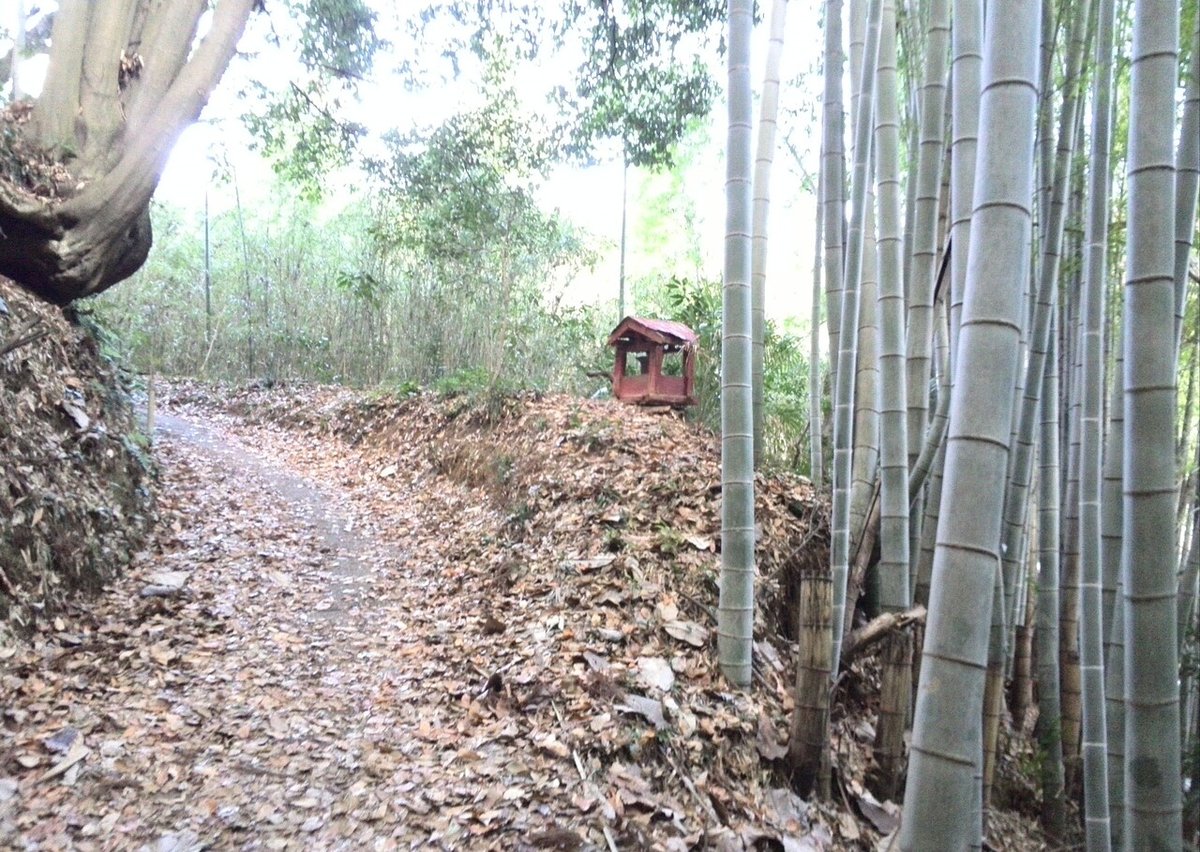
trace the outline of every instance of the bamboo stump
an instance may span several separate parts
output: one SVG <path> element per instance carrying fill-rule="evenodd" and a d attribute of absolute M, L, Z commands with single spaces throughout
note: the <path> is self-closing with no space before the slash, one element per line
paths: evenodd
<path fill-rule="evenodd" d="M 798 657 L 796 674 L 795 707 L 790 731 L 788 760 L 792 769 L 798 794 L 807 798 L 816 788 L 822 796 L 828 796 L 829 763 L 829 705 L 830 701 L 833 618 L 833 591 L 829 567 L 825 564 L 804 569 L 800 577 L 797 616 Z"/>
<path fill-rule="evenodd" d="M 875 770 L 871 779 L 873 791 L 880 800 L 900 801 L 906 760 L 904 740 L 912 691 L 912 636 L 908 630 L 900 630 L 891 634 L 883 641 L 880 703 L 874 748 Z"/>

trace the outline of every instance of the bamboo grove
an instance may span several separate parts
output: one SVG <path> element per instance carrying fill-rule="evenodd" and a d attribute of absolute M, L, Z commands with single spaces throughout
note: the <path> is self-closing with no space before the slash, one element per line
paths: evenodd
<path fill-rule="evenodd" d="M 877 794 L 904 802 L 899 847 L 910 850 L 983 848 L 1001 742 L 1035 736 L 1044 830 L 1049 842 L 1099 849 L 1181 849 L 1200 840 L 1200 698 L 1197 659 L 1200 546 L 1200 301 L 1197 297 L 1197 179 L 1200 174 L 1200 16 L 1191 0 L 847 0 L 825 0 L 819 215 L 813 279 L 814 317 L 825 316 L 833 447 L 824 449 L 816 417 L 811 429 L 813 478 L 833 491 L 829 570 L 806 575 L 800 595 L 798 667 L 789 759 L 804 794 L 828 790 L 830 697 L 865 617 L 884 631 L 873 781 Z M 752 671 L 753 477 L 763 420 L 745 409 L 761 402 L 761 307 L 767 282 L 765 230 L 785 0 L 764 7 L 771 34 L 754 162 L 749 59 L 753 4 L 729 3 L 729 139 L 722 393 L 724 532 L 719 630 L 721 667 L 733 682 L 748 684 Z M 821 411 L 821 387 L 813 381 L 810 411 Z"/>

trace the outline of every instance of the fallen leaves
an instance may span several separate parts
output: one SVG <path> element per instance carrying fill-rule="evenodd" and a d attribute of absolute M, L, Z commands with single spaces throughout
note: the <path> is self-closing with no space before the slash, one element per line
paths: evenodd
<path fill-rule="evenodd" d="M 694 622 L 673 620 L 665 623 L 662 627 L 668 635 L 697 648 L 704 647 L 708 642 L 709 630 Z"/>
<path fill-rule="evenodd" d="M 0 646 L 49 627 L 53 617 L 65 609 L 73 590 L 98 588 L 125 565 L 143 541 L 153 518 L 150 461 L 136 439 L 136 427 L 127 388 L 115 365 L 101 357 L 97 341 L 81 323 L 69 323 L 61 310 L 41 301 L 0 276 Z"/>
<path fill-rule="evenodd" d="M 52 847 L 103 835 L 124 846 L 183 849 L 202 841 L 219 846 L 305 847 L 560 848 L 846 848 L 838 808 L 798 800 L 775 773 L 790 703 L 790 651 L 770 623 L 772 605 L 787 596 L 777 577 L 792 548 L 813 533 L 792 507 L 805 500 L 819 519 L 819 500 L 800 482 L 772 479 L 762 487 L 762 591 L 754 689 L 731 693 L 716 668 L 712 646 L 719 497 L 713 439 L 672 418 L 563 400 L 517 401 L 497 423 L 457 403 L 417 398 L 401 404 L 323 391 L 300 397 L 233 398 L 229 404 L 254 422 L 203 406 L 204 420 L 222 427 L 180 432 L 164 442 L 167 522 L 155 548 L 97 609 L 59 631 L 81 639 L 76 647 L 56 639 L 19 656 L 20 684 L 4 684 L 24 716 L 5 745 L 40 758 L 35 769 L 0 763 L 0 827 Z M 40 742 L 68 723 L 88 746 L 73 786 L 28 783 L 53 765 Z M 160 571 L 190 571 L 180 594 L 142 598 L 137 592 Z M 878 833 L 852 814 L 864 846 Z"/>

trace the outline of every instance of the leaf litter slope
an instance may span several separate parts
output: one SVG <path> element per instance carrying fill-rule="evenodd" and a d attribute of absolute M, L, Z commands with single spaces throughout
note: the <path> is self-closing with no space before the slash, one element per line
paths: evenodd
<path fill-rule="evenodd" d="M 126 390 L 116 365 L 101 355 L 98 339 L 64 311 L 42 302 L 0 275 L 0 643 L 29 634 L 39 620 L 51 616 L 76 589 L 95 589 L 126 566 L 131 552 L 141 546 L 154 519 L 148 460 L 137 442 Z"/>
<path fill-rule="evenodd" d="M 394 583 L 410 595 L 398 599 L 395 615 L 443 667 L 424 674 L 425 701 L 442 694 L 439 744 L 450 773 L 401 817 L 448 845 L 524 845 L 688 848 L 704 837 L 736 849 L 762 835 L 806 837 L 819 849 L 833 838 L 820 812 L 806 808 L 772 774 L 790 704 L 790 668 L 768 641 L 759 645 L 764 664 L 752 694 L 729 694 L 713 663 L 710 629 L 718 564 L 719 462 L 711 437 L 674 418 L 564 398 L 509 398 L 490 405 L 425 397 L 398 401 L 330 390 L 245 394 L 214 401 L 206 392 L 178 388 L 175 406 L 216 419 L 250 436 L 257 447 L 320 482 L 347 485 L 354 511 L 377 524 L 376 537 L 408 551 Z M 787 592 L 776 580 L 798 553 L 824 559 L 824 507 L 803 479 L 765 480 L 761 509 L 764 604 L 782 609 Z M 460 765 L 473 787 L 453 793 L 453 768 Z M 462 758 L 450 759 L 446 748 L 474 736 Z M 504 767 L 501 777 L 487 784 L 493 762 Z"/>
<path fill-rule="evenodd" d="M 688 848 L 700 842 L 735 850 L 772 836 L 790 848 L 871 848 L 895 827 L 885 808 L 870 821 L 796 799 L 776 771 L 789 707 L 790 661 L 776 622 L 787 620 L 788 570 L 802 557 L 825 559 L 825 509 L 802 480 L 760 477 L 760 666 L 749 694 L 728 693 L 715 669 L 710 645 L 719 511 L 718 458 L 710 438 L 671 418 L 563 399 L 509 400 L 488 408 L 457 400 L 389 400 L 321 389 L 214 397 L 209 390 L 177 387 L 171 401 L 188 416 L 161 438 L 166 533 L 109 594 L 5 662 L 6 740 L 0 746 L 0 840 L 41 840 L 45 846 L 184 848 L 201 841 L 221 847 Z M 838 720 L 834 742 L 852 797 L 872 732 L 859 721 Z M 181 571 L 191 576 L 182 595 L 144 598 L 139 593 L 154 574 Z M 188 420 L 223 425 L 219 435 Z"/>

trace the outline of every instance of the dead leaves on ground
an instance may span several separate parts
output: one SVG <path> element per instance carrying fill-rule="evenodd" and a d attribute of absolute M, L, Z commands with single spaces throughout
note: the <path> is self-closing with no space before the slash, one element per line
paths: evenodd
<path fill-rule="evenodd" d="M 873 848 L 887 836 L 871 819 L 796 798 L 776 770 L 791 707 L 789 649 L 770 622 L 787 602 L 782 568 L 804 547 L 823 542 L 822 506 L 802 480 L 763 479 L 759 511 L 763 602 L 754 689 L 731 693 L 715 669 L 712 632 L 719 541 L 717 459 L 712 439 L 673 419 L 559 399 L 517 401 L 497 419 L 454 400 L 399 403 L 328 391 L 209 400 L 193 390 L 193 409 L 233 432 L 165 441 L 169 522 L 154 552 L 99 605 L 58 631 L 81 640 L 70 651 L 56 636 L 43 637 L 4 688 L 26 715 L 9 723 L 0 751 L 0 830 L 55 846 L 190 848 L 204 841 L 219 845 L 574 849 Z M 88 752 L 53 780 L 35 781 L 55 765 L 40 743 L 70 726 Z M 176 594 L 141 596 L 156 572 L 191 572 Z M 64 654 L 85 664 L 80 672 L 43 666 L 42 657 Z M 17 753 L 39 756 L 35 768 L 14 761 Z M 230 404 L 247 417 L 219 415 Z"/>
<path fill-rule="evenodd" d="M 153 518 L 149 461 L 137 442 L 128 396 L 115 366 L 102 357 L 96 340 L 78 324 L 69 323 L 62 310 L 44 303 L 0 276 L 0 639 L 26 635 L 59 610 L 74 590 L 95 588 L 127 563 L 131 552 L 142 544 Z"/>
<path fill-rule="evenodd" d="M 711 438 L 685 423 L 614 406 L 591 407 L 573 400 L 520 400 L 496 421 L 454 402 L 418 400 L 396 405 L 321 392 L 305 397 L 234 398 L 220 402 L 220 410 L 251 415 L 224 420 L 320 482 L 353 483 L 352 503 L 360 515 L 377 519 L 376 532 L 407 552 L 403 581 L 434 610 L 409 628 L 424 631 L 421 650 L 429 660 L 461 659 L 475 683 L 453 688 L 454 707 L 480 730 L 513 724 L 541 758 L 567 762 L 575 811 L 557 815 L 557 825 L 575 825 L 587 845 L 607 846 L 602 827 L 621 845 L 686 848 L 731 831 L 728 849 L 748 830 L 787 835 L 761 806 L 762 795 L 782 782 L 759 754 L 758 724 L 765 707 L 785 728 L 790 674 L 765 640 L 760 690 L 748 695 L 730 693 L 715 667 L 711 645 L 719 524 L 718 466 Z M 805 505 L 819 521 L 821 506 L 805 481 L 780 479 L 763 486 L 761 557 L 776 571 L 813 532 L 789 505 Z M 610 773 L 613 766 L 633 767 L 641 781 Z M 201 396 L 192 410 L 221 417 Z M 534 785 L 524 810 L 546 794 Z M 176 391 L 173 403 L 188 411 L 188 397 Z M 427 685 L 445 674 L 435 669 L 423 672 Z"/>

